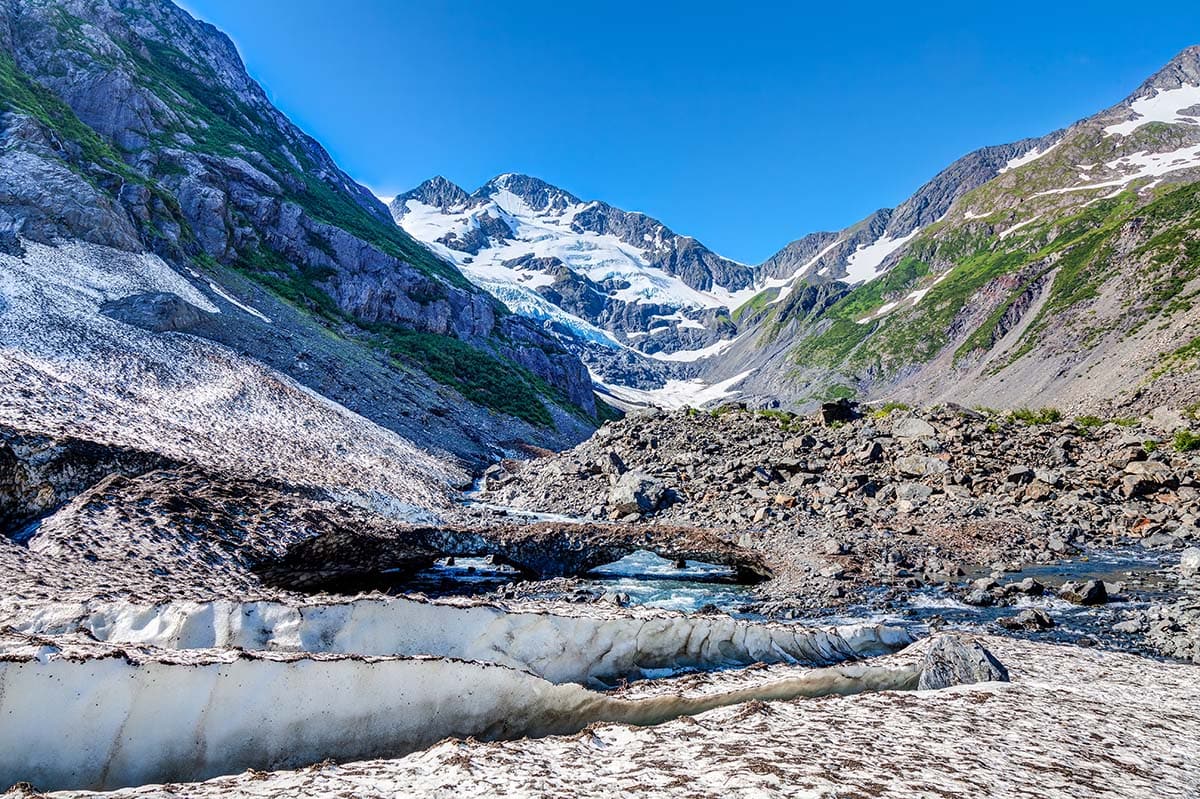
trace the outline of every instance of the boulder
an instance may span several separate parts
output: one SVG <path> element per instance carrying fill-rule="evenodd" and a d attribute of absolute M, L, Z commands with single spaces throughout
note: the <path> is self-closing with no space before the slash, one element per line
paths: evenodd
<path fill-rule="evenodd" d="M 1192 577 L 1200 575 L 1200 548 L 1190 547 L 1183 551 L 1180 561 L 1180 571 L 1183 577 Z"/>
<path fill-rule="evenodd" d="M 1149 414 L 1150 424 L 1159 430 L 1168 433 L 1172 433 L 1188 427 L 1188 421 L 1181 413 L 1164 406 L 1160 406 L 1153 409 Z"/>
<path fill-rule="evenodd" d="M 1028 501 L 1038 502 L 1050 499 L 1054 496 L 1054 488 L 1049 484 L 1040 480 L 1036 479 L 1027 486 L 1024 492 L 1024 496 Z"/>
<path fill-rule="evenodd" d="M 1005 629 L 1035 631 L 1049 629 L 1055 626 L 1054 620 L 1041 608 L 1027 608 L 1013 617 L 999 619 L 997 623 Z"/>
<path fill-rule="evenodd" d="M 904 482 L 896 486 L 896 495 L 898 499 L 913 502 L 919 502 L 927 499 L 932 495 L 933 491 L 931 487 L 919 483 L 909 482 Z"/>
<path fill-rule="evenodd" d="M 1147 481 L 1160 485 L 1169 482 L 1172 476 L 1170 467 L 1160 461 L 1144 460 L 1137 460 L 1126 464 L 1124 471 L 1128 474 L 1143 478 Z"/>
<path fill-rule="evenodd" d="M 640 471 L 630 471 L 621 475 L 609 492 L 608 503 L 611 510 L 620 515 L 651 513 L 658 509 L 667 491 L 661 482 Z"/>
<path fill-rule="evenodd" d="M 1142 618 L 1133 618 L 1114 624 L 1112 628 L 1113 631 L 1122 634 L 1135 634 L 1143 632 L 1145 628 L 1145 624 Z"/>
<path fill-rule="evenodd" d="M 1120 491 L 1121 495 L 1127 499 L 1153 492 L 1159 486 L 1154 481 L 1145 479 L 1144 477 L 1134 474 L 1126 474 L 1121 478 Z"/>
<path fill-rule="evenodd" d="M 915 417 L 908 417 L 897 420 L 893 426 L 893 434 L 896 438 L 909 440 L 936 437 L 936 430 L 930 423 Z"/>
<path fill-rule="evenodd" d="M 963 597 L 962 601 L 966 604 L 978 607 L 988 607 L 994 604 L 994 597 L 988 592 L 982 589 L 976 588 Z"/>
<path fill-rule="evenodd" d="M 213 315 L 193 305 L 176 294 L 163 292 L 132 295 L 105 303 L 100 311 L 111 318 L 154 332 L 186 331 L 194 328 Z"/>
<path fill-rule="evenodd" d="M 866 441 L 857 452 L 855 457 L 860 463 L 869 464 L 877 462 L 882 456 L 883 451 L 881 445 L 876 441 Z"/>
<path fill-rule="evenodd" d="M 1103 582 L 1095 580 L 1089 580 L 1081 584 L 1073 582 L 1064 583 L 1057 592 L 1060 597 L 1074 604 L 1088 606 L 1104 604 L 1108 601 L 1108 594 Z"/>
<path fill-rule="evenodd" d="M 934 690 L 956 685 L 995 681 L 1008 682 L 1009 678 L 1007 670 L 986 648 L 974 641 L 965 642 L 954 636 L 943 636 L 934 640 L 927 651 L 923 661 L 917 687 L 921 690 Z"/>
<path fill-rule="evenodd" d="M 1029 596 L 1040 596 L 1044 594 L 1045 590 L 1045 586 L 1035 579 L 1030 577 L 1017 582 L 1006 585 L 1005 588 L 1006 593 L 1017 593 Z"/>
<path fill-rule="evenodd" d="M 949 468 L 945 461 L 940 459 L 916 454 L 902 456 L 896 460 L 897 471 L 903 476 L 918 477 L 923 476 L 945 474 Z"/>
<path fill-rule="evenodd" d="M 819 416 L 823 424 L 827 425 L 851 422 L 858 418 L 857 404 L 844 399 L 840 399 L 836 401 L 823 403 L 819 411 Z"/>
<path fill-rule="evenodd" d="M 1030 482 L 1034 477 L 1034 471 L 1026 465 L 1019 465 L 1008 468 L 1006 475 L 1006 481 L 1019 484 Z"/>

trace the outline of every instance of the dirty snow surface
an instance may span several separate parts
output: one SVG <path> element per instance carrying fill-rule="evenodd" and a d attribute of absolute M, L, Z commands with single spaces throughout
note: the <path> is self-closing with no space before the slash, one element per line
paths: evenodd
<path fill-rule="evenodd" d="M 23 258 L 0 253 L 0 406 L 6 424 L 50 435 L 68 435 L 147 451 L 239 476 L 323 487 L 352 501 L 394 514 L 444 504 L 443 488 L 452 470 L 398 436 L 256 362 L 212 342 L 181 333 L 153 333 L 107 317 L 99 311 L 105 302 L 148 293 L 173 293 L 207 314 L 219 311 L 203 291 L 154 255 L 129 253 L 80 242 L 56 248 L 27 242 Z"/>
<path fill-rule="evenodd" d="M 933 691 L 890 691 L 734 705 L 646 728 L 599 722 L 576 734 L 510 742 L 447 741 L 405 758 L 372 760 L 270 773 L 254 772 L 199 783 L 149 786 L 106 794 L 112 797 L 219 797 L 352 796 L 687 797 L 691 799 L 737 797 L 1063 797 L 1194 797 L 1200 794 L 1200 701 L 1200 672 L 1195 667 L 1149 661 L 1128 655 L 989 637 L 983 641 L 1010 669 L 1012 683 L 987 683 Z M 780 676 L 774 667 L 761 671 L 760 681 Z"/>

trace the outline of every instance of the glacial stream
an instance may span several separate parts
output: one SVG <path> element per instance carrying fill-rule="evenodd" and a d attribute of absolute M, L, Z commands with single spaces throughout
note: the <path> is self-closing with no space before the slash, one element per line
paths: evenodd
<path fill-rule="evenodd" d="M 1056 624 L 1044 631 L 1014 631 L 1005 633 L 1048 641 L 1139 652 L 1146 651 L 1140 635 L 1114 631 L 1113 626 L 1169 597 L 1170 579 L 1164 570 L 1178 555 L 1132 548 L 1095 550 L 1051 564 L 1035 564 L 999 577 L 1001 585 L 1031 577 L 1047 587 L 1042 597 L 1019 596 L 1013 604 L 980 607 L 962 603 L 963 584 L 992 573 L 986 570 L 964 576 L 957 587 L 930 585 L 910 592 L 907 597 L 882 589 L 870 590 L 862 601 L 847 606 L 802 612 L 787 621 L 805 626 L 828 626 L 848 624 L 884 624 L 905 627 L 916 637 L 938 630 L 1006 632 L 996 623 L 1029 608 L 1041 608 Z M 591 572 L 587 579 L 577 581 L 579 593 L 609 597 L 629 605 L 691 613 L 712 609 L 747 621 L 767 618 L 754 610 L 757 600 L 750 586 L 737 585 L 731 569 L 689 560 L 683 568 L 644 550 Z M 419 591 L 434 597 L 487 594 L 521 578 L 510 567 L 490 565 L 485 559 L 460 558 L 450 566 L 443 562 L 393 587 L 395 592 Z M 1083 607 L 1058 598 L 1056 589 L 1066 581 L 1100 580 L 1123 589 L 1103 605 Z"/>

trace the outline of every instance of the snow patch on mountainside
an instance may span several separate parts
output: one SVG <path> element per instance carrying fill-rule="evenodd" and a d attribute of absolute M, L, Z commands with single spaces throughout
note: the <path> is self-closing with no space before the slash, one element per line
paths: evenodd
<path fill-rule="evenodd" d="M 844 239 L 839 237 L 786 277 L 776 278 L 770 278 L 758 281 L 754 286 L 739 293 L 737 298 L 738 302 L 729 307 L 734 308 L 739 307 L 761 292 L 772 289 L 779 289 L 778 293 L 768 304 L 773 305 L 783 301 L 790 293 L 799 279 L 829 253 L 843 243 Z"/>
<path fill-rule="evenodd" d="M 1200 116 L 1180 113 L 1200 104 L 1200 86 L 1188 86 L 1165 90 L 1157 90 L 1154 95 L 1136 100 L 1131 103 L 1130 110 L 1135 115 L 1133 119 L 1105 127 L 1104 132 L 1106 136 L 1119 135 L 1128 135 L 1141 126 L 1154 122 L 1200 125 Z"/>
<path fill-rule="evenodd" d="M 1006 165 L 999 170 L 999 174 L 1002 174 L 1025 165 L 1033 162 L 1041 158 L 1057 147 L 1060 142 L 1056 142 L 1043 149 L 1035 148 L 1024 154 L 1008 161 Z"/>
<path fill-rule="evenodd" d="M 1164 153 L 1139 152 L 1108 162 L 1103 165 L 1106 170 L 1124 173 L 1122 177 L 1095 183 L 1052 189 L 1040 192 L 1032 196 L 1054 195 L 1112 187 L 1124 187 L 1140 179 L 1158 177 L 1182 170 L 1200 168 L 1200 144 Z"/>
<path fill-rule="evenodd" d="M 886 303 L 868 315 L 855 321 L 859 324 L 864 324 L 882 317 L 902 306 L 915 306 L 928 294 L 930 290 L 950 276 L 953 270 L 947 270 L 923 288 L 914 289 L 903 297 Z"/>
<path fill-rule="evenodd" d="M 693 362 L 707 358 L 714 357 L 725 351 L 734 343 L 734 339 L 725 339 L 706 347 L 694 350 L 685 350 L 669 353 L 653 353 L 649 356 L 658 360 L 674 362 Z"/>
<path fill-rule="evenodd" d="M 876 276 L 879 268 L 886 258 L 917 235 L 920 229 L 915 229 L 904 236 L 894 238 L 886 233 L 871 244 L 861 246 L 848 258 L 846 266 L 847 273 L 843 280 L 851 285 L 871 280 Z"/>
<path fill-rule="evenodd" d="M 593 374 L 593 379 L 603 391 L 618 400 L 632 405 L 655 406 L 670 410 L 685 407 L 701 407 L 711 402 L 718 401 L 737 394 L 735 387 L 746 379 L 753 373 L 754 369 L 748 369 L 726 380 L 711 384 L 699 379 L 685 380 L 674 379 L 666 381 L 663 387 L 649 390 L 639 389 L 605 383 Z"/>
<path fill-rule="evenodd" d="M 234 297 L 215 283 L 211 281 L 207 281 L 209 287 L 212 291 L 225 300 L 236 307 L 267 323 L 271 323 L 271 319 L 257 310 L 241 302 Z"/>

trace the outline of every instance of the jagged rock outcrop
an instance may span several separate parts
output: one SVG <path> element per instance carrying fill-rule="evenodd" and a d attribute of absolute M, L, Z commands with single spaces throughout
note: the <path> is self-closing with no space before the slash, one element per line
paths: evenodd
<path fill-rule="evenodd" d="M 996 681 L 1009 682 L 1008 670 L 984 647 L 976 641 L 965 642 L 954 636 L 941 636 L 934 640 L 927 650 L 922 667 L 918 685 L 920 690 L 933 690 L 957 685 Z"/>

